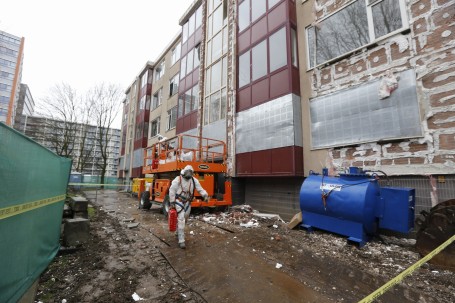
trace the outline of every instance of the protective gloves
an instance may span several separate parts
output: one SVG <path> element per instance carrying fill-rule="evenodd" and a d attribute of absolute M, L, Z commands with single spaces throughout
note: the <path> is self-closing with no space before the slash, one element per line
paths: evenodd
<path fill-rule="evenodd" d="M 209 197 L 210 196 L 206 195 L 204 197 L 204 202 L 208 202 L 209 201 Z"/>

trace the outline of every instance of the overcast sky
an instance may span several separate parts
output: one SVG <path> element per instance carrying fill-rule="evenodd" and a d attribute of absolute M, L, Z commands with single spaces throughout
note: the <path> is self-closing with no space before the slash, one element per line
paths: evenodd
<path fill-rule="evenodd" d="M 4 0 L 0 5 L 0 29 L 13 35 L 25 38 L 24 59 L 22 82 L 28 85 L 35 102 L 48 94 L 49 89 L 57 84 L 64 82 L 81 92 L 101 82 L 118 84 L 126 90 L 148 60 L 155 61 L 164 49 L 180 31 L 179 20 L 183 14 L 193 2 L 193 0 L 80 0 L 75 1 L 53 0 Z"/>

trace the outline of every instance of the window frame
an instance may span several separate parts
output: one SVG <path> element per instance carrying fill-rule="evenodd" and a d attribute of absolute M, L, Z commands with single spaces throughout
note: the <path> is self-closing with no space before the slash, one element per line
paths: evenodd
<path fill-rule="evenodd" d="M 329 18 L 338 13 L 344 9 L 358 1 L 365 1 L 366 12 L 368 23 L 368 33 L 370 42 L 357 48 L 342 54 L 338 56 L 318 64 L 311 66 L 312 62 L 310 56 L 310 47 L 315 47 L 310 45 L 309 36 L 308 31 L 313 28 L 315 27 L 311 25 L 305 27 L 306 54 L 307 71 L 335 62 L 360 50 L 368 47 L 375 44 L 379 41 L 386 39 L 399 33 L 407 30 L 410 28 L 409 21 L 407 14 L 406 5 L 405 0 L 392 0 L 394 1 L 398 1 L 400 9 L 400 14 L 402 23 L 402 27 L 385 35 L 379 37 L 375 37 L 374 28 L 374 23 L 372 11 L 373 6 L 377 5 L 382 2 L 387 0 L 355 0 L 344 5 L 337 10 L 317 21 L 321 22 Z"/>
<path fill-rule="evenodd" d="M 177 93 L 178 93 L 179 83 L 179 73 L 178 71 L 169 81 L 169 98 Z"/>
<path fill-rule="evenodd" d="M 171 66 L 172 66 L 178 62 L 180 60 L 181 56 L 181 42 L 180 42 L 172 49 L 171 54 Z"/>
<path fill-rule="evenodd" d="M 167 111 L 167 116 L 166 131 L 168 131 L 176 127 L 177 117 L 177 105 Z"/>
<path fill-rule="evenodd" d="M 153 138 L 159 135 L 160 131 L 160 116 L 158 116 L 158 117 L 151 121 L 150 124 L 150 137 Z M 154 128 L 153 127 L 154 124 L 156 124 L 156 132 L 154 135 L 153 132 Z"/>
<path fill-rule="evenodd" d="M 163 88 L 162 87 L 156 91 L 153 95 L 152 100 L 152 110 L 154 110 L 158 108 L 162 103 L 162 92 Z M 155 96 L 156 96 L 157 102 L 156 104 L 155 100 Z"/>

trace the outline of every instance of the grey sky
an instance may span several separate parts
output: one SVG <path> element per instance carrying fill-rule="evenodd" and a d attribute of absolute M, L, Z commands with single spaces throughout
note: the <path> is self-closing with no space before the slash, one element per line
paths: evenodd
<path fill-rule="evenodd" d="M 119 84 L 125 89 L 132 82 L 147 60 L 155 60 L 180 30 L 179 19 L 194 0 L 132 0 L 128 1 L 112 0 L 80 0 L 76 1 L 54 0 L 4 0 L 0 6 L 0 29 L 16 36 L 25 37 L 24 61 L 22 81 L 29 86 L 33 97 L 37 101 L 48 93 L 49 88 L 58 83 L 64 82 L 81 92 L 94 85 L 103 82 Z"/>

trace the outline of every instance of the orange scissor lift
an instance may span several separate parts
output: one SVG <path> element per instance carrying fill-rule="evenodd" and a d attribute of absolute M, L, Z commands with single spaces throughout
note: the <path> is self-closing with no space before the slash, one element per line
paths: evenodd
<path fill-rule="evenodd" d="M 207 192 L 209 196 L 209 200 L 205 203 L 196 189 L 191 207 L 224 207 L 232 205 L 231 181 L 226 180 L 226 145 L 223 141 L 182 134 L 156 143 L 144 150 L 143 174 L 153 174 L 153 179 L 150 189 L 150 200 L 152 203 L 162 205 L 163 212 L 167 214 L 169 207 L 169 189 L 174 178 L 179 175 L 181 170 L 187 165 L 191 165 L 194 170 L 194 175 L 199 181 L 201 185 Z M 145 191 L 145 184 L 141 184 L 140 192 Z"/>

